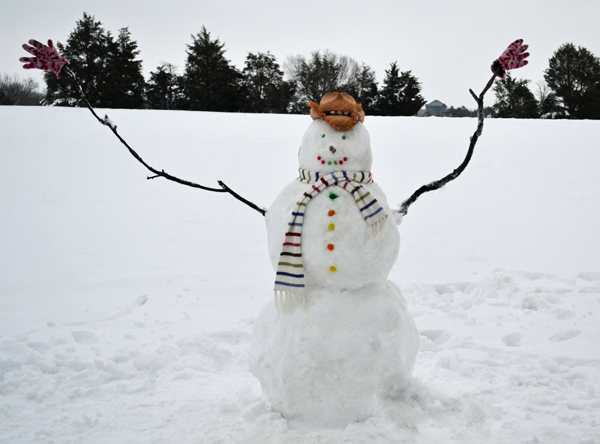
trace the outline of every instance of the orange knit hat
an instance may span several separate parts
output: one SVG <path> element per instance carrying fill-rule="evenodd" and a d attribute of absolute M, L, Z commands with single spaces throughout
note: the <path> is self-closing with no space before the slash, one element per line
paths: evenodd
<path fill-rule="evenodd" d="M 355 126 L 357 122 L 364 122 L 365 114 L 361 104 L 357 104 L 355 100 L 351 95 L 344 93 L 333 92 L 324 95 L 319 105 L 312 101 L 307 104 L 311 107 L 310 115 L 314 119 L 320 118 L 327 122 L 335 131 L 349 131 Z"/>

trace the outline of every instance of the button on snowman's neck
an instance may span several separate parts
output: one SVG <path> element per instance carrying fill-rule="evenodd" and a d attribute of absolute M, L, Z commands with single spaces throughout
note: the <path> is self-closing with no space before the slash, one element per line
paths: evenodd
<path fill-rule="evenodd" d="M 321 119 L 315 119 L 304 134 L 299 154 L 299 165 L 301 169 L 311 171 L 325 173 L 342 170 L 355 171 L 370 171 L 372 164 L 372 157 L 369 133 L 361 122 L 357 123 L 352 130 L 342 132 L 334 130 L 331 126 Z"/>

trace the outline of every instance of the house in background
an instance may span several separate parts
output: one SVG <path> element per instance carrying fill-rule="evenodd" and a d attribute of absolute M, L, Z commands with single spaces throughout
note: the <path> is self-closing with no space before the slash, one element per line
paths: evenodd
<path fill-rule="evenodd" d="M 444 112 L 447 110 L 447 106 L 443 103 L 438 100 L 435 100 L 425 105 L 425 112 L 424 116 L 435 116 L 442 117 L 444 116 Z"/>

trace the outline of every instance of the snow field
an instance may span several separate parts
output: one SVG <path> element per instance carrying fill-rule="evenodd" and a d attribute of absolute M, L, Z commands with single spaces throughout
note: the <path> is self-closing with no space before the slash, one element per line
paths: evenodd
<path fill-rule="evenodd" d="M 600 335 L 597 318 L 600 307 L 600 179 L 598 175 L 597 122 L 488 120 L 471 165 L 460 178 L 440 192 L 422 197 L 410 210 L 400 227 L 402 242 L 399 259 L 389 278 L 401 287 L 422 339 L 412 382 L 392 387 L 373 418 L 341 429 L 309 429 L 263 409 L 258 381 L 247 371 L 253 327 L 258 312 L 272 297 L 273 272 L 269 263 L 263 217 L 228 196 L 195 191 L 157 179 L 146 182 L 146 173 L 118 142 L 83 109 L 0 107 L 0 442 L 23 443 L 229 443 L 233 442 L 414 443 L 600 443 Z M 296 173 L 297 149 L 309 117 L 107 110 L 121 133 L 151 165 L 209 186 L 221 179 L 242 195 L 266 207 Z M 367 118 L 374 154 L 374 176 L 393 207 L 422 184 L 446 174 L 461 161 L 476 123 L 473 119 Z"/>

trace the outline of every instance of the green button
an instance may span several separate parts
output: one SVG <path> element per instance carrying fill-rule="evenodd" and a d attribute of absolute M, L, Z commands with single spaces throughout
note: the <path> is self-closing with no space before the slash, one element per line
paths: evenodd
<path fill-rule="evenodd" d="M 334 200 L 340 196 L 333 192 L 330 192 L 329 194 L 329 198 L 332 200 Z"/>

